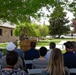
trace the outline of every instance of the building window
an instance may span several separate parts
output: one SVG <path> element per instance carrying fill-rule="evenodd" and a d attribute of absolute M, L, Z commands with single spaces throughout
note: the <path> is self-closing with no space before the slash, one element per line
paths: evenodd
<path fill-rule="evenodd" d="M 11 36 L 13 36 L 13 30 L 11 30 Z"/>
<path fill-rule="evenodd" d="M 0 35 L 2 35 L 2 29 L 0 29 Z"/>

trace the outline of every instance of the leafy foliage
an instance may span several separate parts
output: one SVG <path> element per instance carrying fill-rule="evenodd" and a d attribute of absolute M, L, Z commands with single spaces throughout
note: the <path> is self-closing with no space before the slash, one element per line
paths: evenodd
<path fill-rule="evenodd" d="M 21 23 L 18 25 L 16 27 L 14 31 L 14 32 L 16 36 L 20 36 L 23 30 L 28 36 L 36 36 L 37 37 L 42 36 L 46 36 L 49 32 L 49 30 L 47 26 L 46 25 L 44 26 L 39 25 L 35 24 L 32 24 L 27 22 L 25 23 Z"/>
<path fill-rule="evenodd" d="M 50 34 L 53 35 L 57 35 L 61 36 L 59 35 L 64 34 L 68 32 L 69 30 L 69 26 L 64 25 L 69 22 L 67 18 L 64 17 L 66 17 L 66 13 L 62 11 L 64 10 L 63 7 L 62 8 L 59 4 L 54 10 L 54 11 L 51 15 L 51 17 L 49 21 L 50 23 L 49 27 L 50 31 Z"/>
<path fill-rule="evenodd" d="M 16 27 L 14 31 L 15 35 L 18 36 L 22 33 L 22 31 L 26 32 L 28 36 L 37 36 L 36 33 L 37 32 L 33 25 L 31 23 L 25 22 L 27 23 L 21 23 L 18 25 Z"/>
<path fill-rule="evenodd" d="M 47 36 L 49 33 L 49 29 L 47 25 L 43 25 L 45 26 L 41 26 L 39 29 L 39 30 L 41 34 L 41 36 Z"/>
<path fill-rule="evenodd" d="M 72 12 L 73 12 L 75 19 L 76 17 L 76 1 L 74 0 L 73 1 L 72 3 L 69 3 L 69 8 L 68 9 Z"/>
<path fill-rule="evenodd" d="M 40 13 L 36 14 L 39 10 L 40 9 L 43 7 L 46 7 L 48 9 L 51 7 L 49 6 L 53 7 L 59 4 L 65 4 L 63 3 L 67 0 L 60 1 L 62 0 L 0 0 L 0 19 L 4 21 L 9 21 L 13 23 L 17 23 L 16 24 L 19 22 L 23 22 L 27 21 L 27 23 L 30 19 L 30 16 L 35 17 L 42 15 Z"/>

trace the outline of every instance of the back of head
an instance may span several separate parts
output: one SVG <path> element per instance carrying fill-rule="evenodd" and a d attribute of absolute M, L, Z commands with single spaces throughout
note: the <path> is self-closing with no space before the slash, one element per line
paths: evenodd
<path fill-rule="evenodd" d="M 53 42 L 49 42 L 51 43 L 49 45 L 50 49 L 54 49 L 56 46 L 57 45 Z"/>
<path fill-rule="evenodd" d="M 74 51 L 76 51 L 76 42 L 74 41 L 72 41 L 72 42 L 74 46 Z"/>
<path fill-rule="evenodd" d="M 65 44 L 64 42 L 65 48 L 69 50 L 69 49 L 73 49 L 74 47 L 74 46 L 73 42 L 69 41 L 68 40 Z"/>
<path fill-rule="evenodd" d="M 9 42 L 6 47 L 6 50 L 9 51 L 13 51 L 16 47 L 16 46 L 13 42 Z"/>
<path fill-rule="evenodd" d="M 43 47 L 41 47 L 39 51 L 41 57 L 42 55 L 44 57 L 45 56 L 47 52 L 47 48 Z"/>
<path fill-rule="evenodd" d="M 13 66 L 17 63 L 18 59 L 18 53 L 14 51 L 11 51 L 7 53 L 6 57 L 6 61 L 7 65 L 12 66 Z"/>
<path fill-rule="evenodd" d="M 14 43 L 16 47 L 18 47 L 18 43 L 17 40 L 12 42 Z"/>
<path fill-rule="evenodd" d="M 47 69 L 48 69 L 48 71 L 50 74 L 53 73 L 53 75 L 63 75 L 64 73 L 64 67 L 63 56 L 61 50 L 58 48 L 54 48 L 51 53 L 50 56 L 50 57 Z"/>
<path fill-rule="evenodd" d="M 32 48 L 35 48 L 36 46 L 36 42 L 32 41 L 30 44 L 31 49 Z"/>

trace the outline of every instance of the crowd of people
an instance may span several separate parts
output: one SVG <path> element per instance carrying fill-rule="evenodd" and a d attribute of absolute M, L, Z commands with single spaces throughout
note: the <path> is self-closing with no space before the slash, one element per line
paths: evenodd
<path fill-rule="evenodd" d="M 27 69 L 29 68 L 30 69 L 38 68 L 39 69 L 44 69 L 41 74 L 41 75 L 76 75 L 76 74 L 71 73 L 71 74 L 69 73 L 69 69 L 74 68 L 76 68 L 76 53 L 75 48 L 76 46 L 74 41 L 68 41 L 65 43 L 64 44 L 66 52 L 63 55 L 60 49 L 58 48 L 56 48 L 56 43 L 54 42 L 50 42 L 49 46 L 49 50 L 47 50 L 47 48 L 43 46 L 38 50 L 35 49 L 36 45 L 36 44 L 37 43 L 32 41 L 30 44 L 30 49 L 24 52 L 20 49 L 18 49 L 18 43 L 19 42 L 15 41 L 13 42 L 8 43 L 8 45 L 6 47 L 6 55 L 2 56 L 4 55 L 0 54 L 0 65 L 1 63 L 0 75 L 28 75 Z M 25 65 L 24 59 L 25 61 L 27 60 L 31 60 L 34 62 L 31 64 Z"/>

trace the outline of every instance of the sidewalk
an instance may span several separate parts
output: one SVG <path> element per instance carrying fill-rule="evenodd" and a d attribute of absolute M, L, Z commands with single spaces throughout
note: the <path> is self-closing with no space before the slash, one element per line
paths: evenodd
<path fill-rule="evenodd" d="M 63 44 L 67 41 L 61 41 L 60 43 L 56 44 L 56 48 L 60 48 L 62 50 L 66 49 L 65 48 L 65 46 Z M 49 46 L 44 46 L 48 49 L 49 49 Z M 41 47 L 36 47 L 36 49 L 39 49 Z"/>

